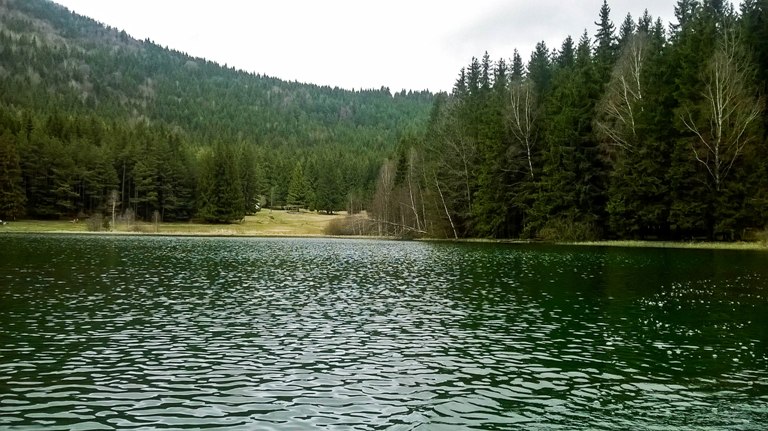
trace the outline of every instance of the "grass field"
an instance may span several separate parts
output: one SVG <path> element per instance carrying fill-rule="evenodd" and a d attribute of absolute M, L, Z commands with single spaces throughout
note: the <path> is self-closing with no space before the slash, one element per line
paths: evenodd
<path fill-rule="evenodd" d="M 118 223 L 112 233 L 140 233 L 178 235 L 208 235 L 225 236 L 232 235 L 255 236 L 322 236 L 326 225 L 333 219 L 343 217 L 344 213 L 330 215 L 320 214 L 313 212 L 300 212 L 296 213 L 279 210 L 263 210 L 255 215 L 246 217 L 242 222 L 229 224 L 213 224 L 186 222 L 156 224 L 139 222 L 131 224 Z M 19 220 L 0 226 L 0 232 L 37 233 L 89 233 L 88 223 L 84 220 L 77 223 L 64 221 Z"/>

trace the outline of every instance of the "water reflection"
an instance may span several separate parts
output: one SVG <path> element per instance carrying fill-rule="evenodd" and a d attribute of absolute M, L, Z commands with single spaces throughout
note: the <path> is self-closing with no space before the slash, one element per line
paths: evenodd
<path fill-rule="evenodd" d="M 465 245 L 332 240 L 48 237 L 8 237 L 0 254 L 0 426 L 27 425 L 64 429 L 171 427 L 374 429 L 508 429 L 516 424 L 531 429 L 725 428 L 762 429 L 768 420 L 767 277 L 764 253 L 586 249 L 542 246 Z"/>

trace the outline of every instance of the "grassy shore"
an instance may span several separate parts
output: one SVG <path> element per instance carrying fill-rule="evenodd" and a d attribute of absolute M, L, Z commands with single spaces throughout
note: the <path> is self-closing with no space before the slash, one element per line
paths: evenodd
<path fill-rule="evenodd" d="M 765 242 L 685 242 L 646 241 L 638 241 L 619 240 L 615 241 L 597 241 L 568 243 L 573 245 L 594 246 L 629 247 L 662 248 L 708 249 L 739 250 L 763 250 L 768 251 L 768 244 Z"/>
<path fill-rule="evenodd" d="M 157 224 L 138 222 L 130 224 L 119 222 L 113 231 L 91 232 L 86 222 L 27 220 L 14 221 L 0 227 L 0 233 L 85 233 L 183 235 L 211 236 L 316 237 L 327 236 L 325 229 L 331 221 L 345 218 L 345 213 L 330 215 L 304 211 L 296 213 L 279 210 L 263 210 L 255 215 L 246 217 L 242 222 L 229 224 L 211 224 L 195 222 L 161 223 Z M 602 241 L 561 243 L 565 245 L 624 247 L 746 250 L 761 250 L 768 251 L 768 241 L 746 242 L 673 242 L 651 241 L 623 241 Z M 463 242 L 528 243 L 531 241 L 477 239 L 467 238 L 458 241 Z M 428 241 L 457 241 L 450 239 L 422 239 Z"/>
<path fill-rule="evenodd" d="M 212 224 L 192 222 L 162 223 L 157 224 L 140 222 L 130 223 L 117 223 L 113 231 L 90 232 L 88 222 L 26 220 L 14 221 L 0 227 L 0 232 L 31 233 L 101 233 L 134 234 L 185 235 L 220 236 L 323 236 L 325 227 L 330 221 L 344 216 L 344 213 L 331 215 L 320 214 L 313 212 L 290 212 L 279 210 L 263 210 L 255 215 L 246 217 L 242 222 L 229 224 Z"/>

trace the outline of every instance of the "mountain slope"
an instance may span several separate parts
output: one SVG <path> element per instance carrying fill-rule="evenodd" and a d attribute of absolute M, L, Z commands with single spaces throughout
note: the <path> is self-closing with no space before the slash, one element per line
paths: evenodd
<path fill-rule="evenodd" d="M 1 101 L 7 105 L 35 111 L 64 110 L 70 113 L 97 113 L 101 118 L 142 120 L 164 123 L 200 137 L 226 139 L 241 138 L 276 144 L 286 143 L 301 146 L 340 142 L 351 145 L 382 144 L 381 138 L 390 143 L 397 133 L 410 125 L 418 126 L 426 120 L 432 97 L 429 93 L 390 94 L 387 89 L 355 91 L 290 82 L 237 70 L 161 47 L 149 41 L 138 41 L 120 31 L 75 14 L 60 6 L 45 0 L 3 0 L 0 4 L 0 85 Z"/>

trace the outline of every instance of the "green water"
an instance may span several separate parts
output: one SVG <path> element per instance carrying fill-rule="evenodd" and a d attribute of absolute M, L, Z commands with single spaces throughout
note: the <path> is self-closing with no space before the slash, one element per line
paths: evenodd
<path fill-rule="evenodd" d="M 462 430 L 467 429 L 715 429 L 768 430 L 768 254 L 760 252 L 613 248 L 291 239 L 238 239 L 0 235 L 0 429 L 126 429 L 137 428 Z"/>

